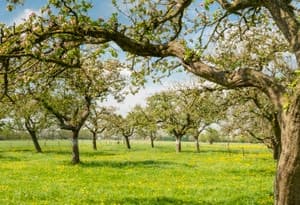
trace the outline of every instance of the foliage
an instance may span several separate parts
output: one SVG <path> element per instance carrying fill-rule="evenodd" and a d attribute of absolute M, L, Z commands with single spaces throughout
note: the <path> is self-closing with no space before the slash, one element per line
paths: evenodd
<path fill-rule="evenodd" d="M 228 92 L 228 96 L 230 100 L 231 105 L 229 109 L 228 109 L 226 121 L 223 126 L 223 131 L 227 134 L 233 136 L 237 136 L 241 135 L 248 136 L 248 138 L 257 138 L 255 139 L 267 142 L 271 136 L 274 136 L 273 122 L 276 114 L 271 104 L 267 100 L 265 96 L 261 95 L 254 89 L 245 89 L 238 91 Z M 260 128 L 264 127 L 264 129 Z"/>
<path fill-rule="evenodd" d="M 115 108 L 113 107 L 98 107 L 97 105 L 93 104 L 92 105 L 90 109 L 90 113 L 88 118 L 85 124 L 85 127 L 91 132 L 97 134 L 101 134 L 106 128 L 110 126 L 109 124 L 110 124 L 108 120 L 109 119 L 111 114 L 114 112 Z"/>
<path fill-rule="evenodd" d="M 156 94 L 148 98 L 147 102 L 148 102 L 147 108 L 156 120 L 157 123 L 170 134 L 176 137 L 185 135 L 193 133 L 199 130 L 202 125 L 209 125 L 217 121 L 223 117 L 223 109 L 221 97 L 217 97 L 217 93 L 212 93 L 203 91 L 197 88 L 185 88 L 183 85 L 182 87 L 174 90 L 165 91 L 161 93 Z"/>
<path fill-rule="evenodd" d="M 137 136 L 137 137 L 144 138 L 148 137 L 152 140 L 155 140 L 157 137 L 158 131 L 159 129 L 158 124 L 155 117 L 149 108 L 150 107 L 145 107 L 145 108 L 138 105 L 133 108 L 133 109 L 130 113 L 130 117 L 133 121 L 133 123 L 135 126 L 136 131 L 135 132 Z"/>
<path fill-rule="evenodd" d="M 214 144 L 212 143 L 219 142 L 220 140 L 220 134 L 217 130 L 210 127 L 210 128 L 207 129 L 204 135 L 204 136 L 201 137 L 202 140 L 208 142 L 210 144 Z"/>
<path fill-rule="evenodd" d="M 121 115 L 114 113 L 113 112 L 111 116 L 110 114 L 110 119 L 108 119 L 112 126 L 109 129 L 113 130 L 114 133 L 118 135 L 120 135 L 126 138 L 131 137 L 134 133 L 135 127 L 134 122 L 129 114 L 125 117 Z"/>

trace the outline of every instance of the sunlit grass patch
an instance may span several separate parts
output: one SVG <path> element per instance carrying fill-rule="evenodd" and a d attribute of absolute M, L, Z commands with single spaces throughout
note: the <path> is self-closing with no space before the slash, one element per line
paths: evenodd
<path fill-rule="evenodd" d="M 230 144 L 228 149 L 228 144 L 201 145 L 201 153 L 195 153 L 193 143 L 183 143 L 183 153 L 175 153 L 174 142 L 158 142 L 153 150 L 147 142 L 132 142 L 132 150 L 127 150 L 124 144 L 118 144 L 114 142 L 99 142 L 99 151 L 93 151 L 91 141 L 80 141 L 80 150 L 82 163 L 74 166 L 70 163 L 71 155 L 71 145 L 69 141 L 53 141 L 41 142 L 44 153 L 36 154 L 30 142 L 0 142 L 0 204 L 150 204 L 214 204 L 229 204 L 272 204 L 272 185 L 275 166 L 271 152 L 262 145 L 240 144 Z"/>

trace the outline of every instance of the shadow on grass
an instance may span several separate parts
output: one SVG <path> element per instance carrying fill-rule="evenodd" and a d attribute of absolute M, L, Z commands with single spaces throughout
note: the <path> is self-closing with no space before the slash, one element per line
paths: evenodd
<path fill-rule="evenodd" d="M 128 198 L 124 198 L 121 200 L 114 200 L 105 202 L 105 204 L 115 204 L 134 205 L 203 205 L 201 204 L 210 205 L 209 203 L 201 203 L 196 201 L 190 200 L 185 200 L 168 197 L 149 198 L 144 198 L 126 197 Z"/>
<path fill-rule="evenodd" d="M 103 152 L 96 151 L 94 152 L 87 152 L 89 153 L 84 152 L 80 153 L 81 158 L 82 157 L 91 156 L 113 156 L 117 154 L 113 153 Z M 73 153 L 72 152 L 71 150 L 46 150 L 44 151 L 43 152 L 43 153 L 47 154 L 64 155 L 69 156 Z"/>
<path fill-rule="evenodd" d="M 2 152 L 35 152 L 35 150 L 34 149 L 24 148 L 10 148 L 12 149 L 8 149 Z"/>
<path fill-rule="evenodd" d="M 11 156 L 0 155 L 0 160 L 7 161 L 20 161 L 24 160 L 24 158 Z"/>
<path fill-rule="evenodd" d="M 149 167 L 147 168 L 156 167 L 175 166 L 186 166 L 183 164 L 179 164 L 167 161 L 160 161 L 148 160 L 144 160 L 142 161 L 98 161 L 82 162 L 80 165 L 80 166 L 85 167 L 106 167 L 117 168 L 136 167 L 144 167 L 142 168 Z"/>
<path fill-rule="evenodd" d="M 126 197 L 119 200 L 115 200 L 105 201 L 104 204 L 113 204 L 134 205 L 230 205 L 237 204 L 235 205 L 250 204 L 259 204 L 258 200 L 260 199 L 258 198 L 254 199 L 250 196 L 246 196 L 234 197 L 230 199 L 225 200 L 219 199 L 221 200 L 214 200 L 213 198 L 211 202 L 210 199 L 181 199 L 177 199 L 174 197 L 166 197 L 162 196 L 160 197 L 154 198 L 148 197 L 150 198 L 143 197 L 139 198 L 135 197 Z"/>

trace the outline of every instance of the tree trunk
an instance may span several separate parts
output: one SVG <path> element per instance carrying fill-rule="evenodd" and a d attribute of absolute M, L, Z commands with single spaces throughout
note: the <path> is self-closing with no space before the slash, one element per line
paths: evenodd
<path fill-rule="evenodd" d="M 97 133 L 95 132 L 93 132 L 93 149 L 96 150 L 97 150 Z"/>
<path fill-rule="evenodd" d="M 150 137 L 151 143 L 151 147 L 154 148 L 154 138 L 152 137 Z"/>
<path fill-rule="evenodd" d="M 281 152 L 281 130 L 280 125 L 278 119 L 278 118 L 276 115 L 274 118 L 273 126 L 275 138 L 272 143 L 273 143 L 273 159 L 275 160 L 279 160 Z"/>
<path fill-rule="evenodd" d="M 198 153 L 200 153 L 199 137 L 198 139 L 198 137 L 194 137 L 195 141 L 196 151 Z"/>
<path fill-rule="evenodd" d="M 36 133 L 35 131 L 29 131 L 31 138 L 33 142 L 35 148 L 38 153 L 41 153 L 42 151 L 41 147 L 40 146 L 37 138 Z"/>
<path fill-rule="evenodd" d="M 176 151 L 177 153 L 181 152 L 181 137 L 176 137 Z"/>
<path fill-rule="evenodd" d="M 130 149 L 131 149 L 129 138 L 128 136 L 124 136 L 127 148 Z"/>
<path fill-rule="evenodd" d="M 278 163 L 276 176 L 274 193 L 275 197 L 275 205 L 300 205 L 300 193 L 299 195 L 300 188 L 300 95 L 295 99 L 294 103 L 289 105 L 289 109 L 287 110 L 285 116 L 283 113 L 281 128 L 281 143 L 282 149 Z"/>
<path fill-rule="evenodd" d="M 273 150 L 273 159 L 275 160 L 279 160 L 281 150 L 279 146 L 279 145 L 274 142 L 272 146 Z"/>
<path fill-rule="evenodd" d="M 76 164 L 80 163 L 79 149 L 79 145 L 78 140 L 79 131 L 75 130 L 73 130 L 72 133 L 73 133 L 72 142 L 72 164 Z"/>

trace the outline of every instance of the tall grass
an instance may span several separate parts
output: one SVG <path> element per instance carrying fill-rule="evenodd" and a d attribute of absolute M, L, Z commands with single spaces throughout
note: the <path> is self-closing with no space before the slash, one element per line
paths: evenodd
<path fill-rule="evenodd" d="M 132 142 L 132 150 L 127 150 L 123 144 L 117 144 L 113 142 L 100 142 L 98 151 L 93 151 L 90 141 L 80 141 L 81 159 L 82 163 L 75 166 L 70 164 L 71 152 L 71 144 L 67 141 L 49 141 L 41 142 L 44 153 L 35 153 L 31 141 L 0 141 L 0 204 L 126 204 L 181 204 L 194 205 L 198 204 L 209 205 L 232 205 L 273 204 L 272 186 L 275 167 L 271 152 L 262 145 L 238 144 L 227 144 L 201 145 L 201 153 L 195 153 L 193 143 L 183 143 L 183 153 L 175 153 L 175 145 L 170 142 L 158 142 L 153 150 L 147 142 Z"/>

